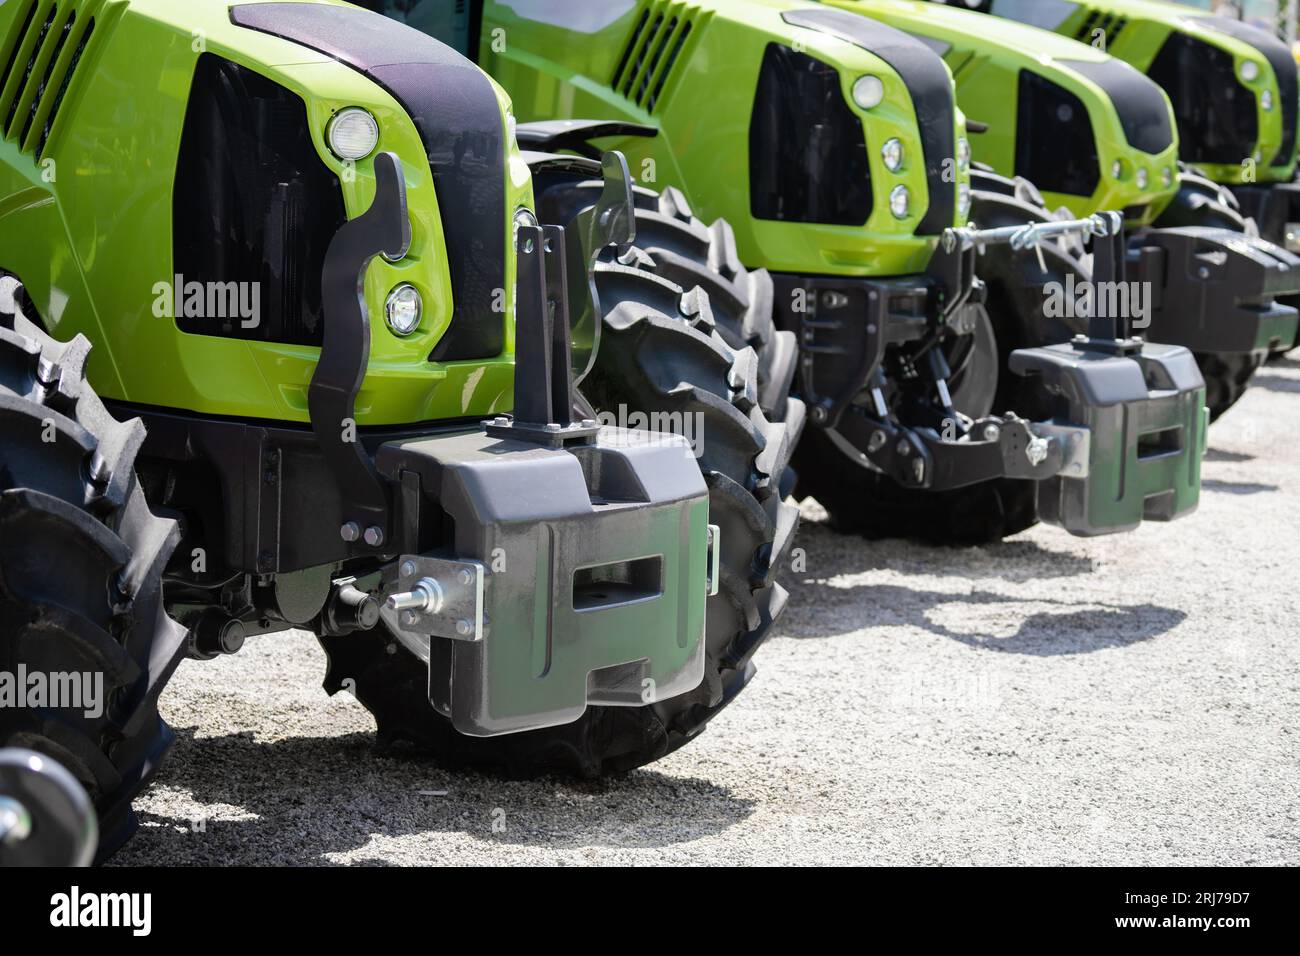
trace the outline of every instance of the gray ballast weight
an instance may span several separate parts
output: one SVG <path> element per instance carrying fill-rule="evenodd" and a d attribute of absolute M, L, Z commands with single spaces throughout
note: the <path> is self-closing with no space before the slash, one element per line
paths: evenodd
<path fill-rule="evenodd" d="M 1129 341 L 1124 349 L 1107 353 L 1082 338 L 1078 343 L 1013 351 L 1009 365 L 1014 373 L 1035 377 L 1059 403 L 1060 412 L 1055 419 L 1030 425 L 1031 431 L 1061 447 L 1063 467 L 1039 484 L 1039 513 L 1042 520 L 1084 537 L 1133 529 L 1144 520 L 1171 520 L 1195 510 L 1199 500 L 1199 477 L 1208 426 L 1204 382 L 1193 355 L 1187 348 Z"/>
<path fill-rule="evenodd" d="M 430 703 L 464 735 L 487 736 L 552 726 L 577 719 L 589 705 L 641 706 L 695 689 L 703 680 L 705 607 L 708 593 L 714 588 L 708 490 L 684 438 L 603 427 L 588 443 L 555 448 L 476 433 L 390 443 L 381 447 L 376 458 L 380 473 L 401 486 L 424 520 L 448 520 L 454 527 L 454 554 L 405 555 L 385 581 L 385 594 L 399 599 L 383 609 L 383 619 L 400 642 L 428 663 Z"/>

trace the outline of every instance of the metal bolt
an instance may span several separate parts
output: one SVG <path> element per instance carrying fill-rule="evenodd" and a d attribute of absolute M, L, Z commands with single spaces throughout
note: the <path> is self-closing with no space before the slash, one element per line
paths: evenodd
<path fill-rule="evenodd" d="M 985 440 L 991 442 L 995 442 L 999 440 L 1000 436 L 1000 428 L 995 424 L 990 423 L 985 426 L 982 433 Z"/>
<path fill-rule="evenodd" d="M 367 528 L 364 534 L 364 540 L 367 545 L 371 547 L 378 547 L 384 543 L 384 534 L 382 529 L 377 526 L 372 526 Z"/>
<path fill-rule="evenodd" d="M 462 636 L 469 636 L 474 630 L 473 625 L 468 619 L 461 619 L 457 621 L 456 626 L 457 633 Z"/>
<path fill-rule="evenodd" d="M 413 626 L 418 623 L 419 617 L 415 611 L 408 611 L 403 614 L 403 622 L 408 626 Z"/>
<path fill-rule="evenodd" d="M 469 585 L 474 579 L 474 575 L 468 568 L 462 568 L 459 572 L 458 578 L 463 585 Z"/>
<path fill-rule="evenodd" d="M 590 428 L 595 427 L 599 427 L 599 422 L 595 419 L 584 419 L 582 422 L 583 427 Z"/>
<path fill-rule="evenodd" d="M 919 483 L 924 480 L 925 470 L 925 464 L 923 459 L 919 458 L 913 460 L 913 469 L 915 480 Z"/>
<path fill-rule="evenodd" d="M 343 541 L 351 543 L 356 541 L 360 538 L 361 532 L 360 526 L 355 522 L 346 522 L 340 529 L 340 535 Z"/>
<path fill-rule="evenodd" d="M 816 405 L 811 410 L 811 414 L 815 423 L 824 423 L 828 417 L 828 413 L 826 409 L 820 405 Z"/>
<path fill-rule="evenodd" d="M 415 562 L 408 560 L 401 563 L 400 570 L 399 568 L 401 576 L 406 577 L 413 576 L 416 572 L 417 568 Z"/>
<path fill-rule="evenodd" d="M 905 440 L 900 440 L 896 447 L 896 451 L 899 456 L 906 457 L 911 453 L 911 447 L 909 443 Z"/>
<path fill-rule="evenodd" d="M 410 591 L 395 593 L 387 598 L 387 606 L 394 610 L 408 610 L 414 613 L 419 611 L 437 613 L 442 609 L 444 598 L 442 589 L 438 581 L 432 578 L 426 577 L 419 580 Z"/>
<path fill-rule="evenodd" d="M 1050 440 L 1036 436 L 1030 440 L 1025 450 L 1026 457 L 1032 466 L 1036 467 L 1042 463 L 1048 456 L 1050 449 Z"/>
<path fill-rule="evenodd" d="M 558 423 L 547 423 L 545 427 L 547 431 L 555 432 L 562 431 L 562 426 Z"/>
<path fill-rule="evenodd" d="M 872 433 L 868 441 L 868 451 L 874 453 L 878 451 L 883 447 L 887 440 L 887 435 L 883 430 L 879 430 Z"/>

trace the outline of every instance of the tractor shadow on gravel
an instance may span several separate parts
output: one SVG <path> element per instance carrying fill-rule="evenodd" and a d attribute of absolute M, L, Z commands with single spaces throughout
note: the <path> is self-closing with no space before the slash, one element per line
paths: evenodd
<path fill-rule="evenodd" d="M 374 840 L 399 839 L 410 846 L 402 853 L 402 863 L 436 865 L 447 861 L 448 835 L 453 848 L 461 836 L 482 843 L 580 850 L 593 846 L 654 849 L 715 835 L 748 818 L 755 805 L 706 779 L 671 777 L 648 768 L 598 782 L 549 777 L 517 782 L 483 773 L 449 770 L 412 751 L 379 752 L 370 732 L 263 742 L 246 732 L 196 739 L 192 728 L 180 728 L 176 745 L 151 793 L 136 803 L 142 824 L 135 837 L 110 862 L 116 865 L 319 865 L 392 863 L 367 853 L 340 860 L 331 857 L 364 849 Z M 176 790 L 179 803 L 202 810 L 198 818 L 153 809 L 172 800 Z"/>
<path fill-rule="evenodd" d="M 864 629 L 886 633 L 898 627 L 912 627 L 978 649 L 1043 657 L 1077 655 L 1138 644 L 1171 631 L 1188 616 L 1184 611 L 1150 603 L 1128 604 L 1097 600 L 1009 595 L 977 587 L 938 590 L 888 583 L 843 585 L 832 579 L 878 570 L 960 579 L 995 577 L 1013 583 L 1091 573 L 1091 558 L 1053 552 L 1032 542 L 1014 541 L 988 547 L 965 549 L 935 548 L 894 540 L 868 543 L 840 537 L 823 524 L 808 522 L 802 526 L 801 543 L 808 551 L 808 564 L 817 574 L 791 574 L 791 602 L 782 621 L 782 633 L 791 638 L 816 639 Z M 827 620 L 845 621 L 848 627 L 827 629 Z M 854 547 L 844 548 L 845 540 L 853 541 Z"/>

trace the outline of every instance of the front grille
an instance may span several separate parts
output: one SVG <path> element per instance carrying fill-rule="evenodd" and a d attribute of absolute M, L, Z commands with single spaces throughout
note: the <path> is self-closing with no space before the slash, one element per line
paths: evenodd
<path fill-rule="evenodd" d="M 697 11 L 670 0 L 651 0 L 640 13 L 611 80 L 611 87 L 647 111 L 653 111 L 694 28 Z"/>
<path fill-rule="evenodd" d="M 1100 182 L 1100 162 L 1088 111 L 1076 95 L 1055 83 L 1028 70 L 1021 70 L 1019 80 L 1015 173 L 1033 182 L 1040 190 L 1078 196 L 1092 196 Z"/>
<path fill-rule="evenodd" d="M 1060 61 L 1101 87 L 1115 108 L 1127 141 L 1133 147 L 1150 154 L 1159 154 L 1174 144 L 1174 135 L 1166 99 L 1159 87 L 1147 77 L 1124 61 L 1112 58 L 1101 62 L 1074 60 Z"/>
<path fill-rule="evenodd" d="M 1289 165 L 1296 145 L 1298 113 L 1300 113 L 1300 83 L 1296 62 L 1291 50 L 1282 42 L 1267 32 L 1240 21 L 1222 17 L 1198 18 L 1198 24 L 1226 34 L 1252 46 L 1267 59 L 1273 70 L 1278 84 L 1280 101 L 1278 105 L 1282 112 L 1284 139 L 1271 165 L 1276 168 Z"/>
<path fill-rule="evenodd" d="M 1192 163 L 1238 164 L 1254 155 L 1259 133 L 1255 95 L 1237 80 L 1232 56 L 1220 48 L 1180 33 L 1171 33 L 1148 70 L 1148 76 L 1164 89 L 1172 102 L 1179 134 L 1181 159 Z"/>
<path fill-rule="evenodd" d="M 1128 21 L 1125 17 L 1093 10 L 1088 15 L 1076 33 L 1075 39 L 1090 45 L 1098 45 L 1094 42 L 1098 36 L 1097 31 L 1101 31 L 1101 38 L 1103 42 L 1100 48 L 1104 50 L 1110 47 L 1119 37 L 1127 25 Z"/>
<path fill-rule="evenodd" d="M 752 215 L 757 219 L 860 226 L 869 219 L 872 209 L 872 190 L 865 135 L 859 118 L 846 104 L 838 71 L 826 63 L 782 45 L 769 43 L 762 62 L 750 127 L 749 158 Z"/>
<path fill-rule="evenodd" d="M 186 333 L 319 346 L 323 338 L 321 279 L 326 249 L 346 217 L 340 184 L 313 147 L 304 102 L 295 94 L 251 70 L 211 54 L 203 54 L 197 65 L 178 156 L 173 213 L 174 267 L 185 287 L 176 291 L 179 300 L 187 303 L 189 288 L 204 296 L 198 310 L 182 309 L 176 316 L 177 325 Z M 226 294 L 232 289 L 251 303 L 254 289 L 260 305 L 254 326 L 246 327 L 247 318 L 231 309 Z"/>
<path fill-rule="evenodd" d="M 19 149 L 38 159 L 43 157 L 57 128 L 57 121 L 94 35 L 96 14 L 103 2 L 80 3 L 80 15 L 73 0 L 12 0 L 22 4 L 0 53 L 0 115 L 4 139 L 17 143 Z"/>

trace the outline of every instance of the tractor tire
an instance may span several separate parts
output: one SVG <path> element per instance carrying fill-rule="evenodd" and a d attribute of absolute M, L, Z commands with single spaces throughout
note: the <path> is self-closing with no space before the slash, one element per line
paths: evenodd
<path fill-rule="evenodd" d="M 930 491 L 905 488 L 888 476 L 862 469 L 852 481 L 842 480 L 845 467 L 852 467 L 829 437 L 813 428 L 804 439 L 794 460 L 799 479 L 796 496 L 812 495 L 827 510 L 831 526 L 838 531 L 874 539 L 907 538 L 934 545 L 975 546 L 999 541 L 1037 524 L 1037 482 L 1000 478 L 950 490 Z M 988 285 L 988 308 L 977 325 L 977 349 L 988 358 L 978 365 L 997 379 L 991 404 L 985 399 L 987 383 L 957 382 L 952 389 L 956 409 L 975 418 L 985 414 L 1011 411 L 1033 420 L 1047 413 L 1026 379 L 1010 374 L 1006 364 L 1012 350 L 1066 341 L 1083 328 L 1061 319 L 1045 319 L 1041 313 L 1041 286 L 1035 294 L 1022 276 L 1026 258 L 994 246 L 983 255 L 978 272 Z M 1024 180 L 1011 180 L 978 171 L 973 181 L 972 219 L 983 229 L 1051 219 L 1036 190 Z M 1044 250 L 1054 274 L 1072 270 L 1086 277 L 1087 269 L 1066 245 L 1058 243 Z M 973 406 L 966 394 L 978 396 Z M 1027 261 L 1037 262 L 1030 252 Z"/>
<path fill-rule="evenodd" d="M 83 336 L 59 344 L 32 320 L 24 291 L 12 276 L 0 278 L 0 658 L 7 673 L 81 675 L 82 700 L 27 701 L 34 706 L 0 708 L 0 746 L 27 748 L 52 757 L 75 777 L 93 801 L 99 822 L 98 860 L 108 856 L 132 835 L 137 822 L 130 804 L 155 773 L 175 738 L 156 709 L 158 696 L 185 652 L 185 630 L 167 616 L 162 603 L 162 572 L 180 536 L 176 524 L 151 513 L 133 465 L 145 433 L 140 421 L 120 422 L 110 416 L 85 379 L 90 344 Z"/>
<path fill-rule="evenodd" d="M 1213 182 L 1196 171 L 1182 167 L 1179 174 L 1179 189 L 1170 203 L 1153 224 L 1153 228 L 1164 228 L 1194 226 L 1225 229 L 1254 236 L 1259 235 L 1258 226 L 1242 215 L 1238 200 L 1228 188 Z"/>
<path fill-rule="evenodd" d="M 1211 422 L 1216 421 L 1233 406 L 1244 394 L 1257 370 L 1262 366 L 1264 359 L 1251 353 L 1211 353 L 1193 352 L 1206 384 L 1206 400 Z"/>
<path fill-rule="evenodd" d="M 751 658 L 786 605 L 787 593 L 775 579 L 792 543 L 798 521 L 798 509 L 783 498 L 787 466 L 805 416 L 801 401 L 782 401 L 787 421 L 771 422 L 758 401 L 758 360 L 752 348 L 733 348 L 722 334 L 707 295 L 698 287 L 688 292 L 660 275 L 655 257 L 636 249 L 619 261 L 601 262 L 596 280 L 604 310 L 601 346 L 593 369 L 581 387 L 595 413 L 673 413 L 697 416 L 698 460 L 710 492 L 710 522 L 721 527 L 721 588 L 707 604 L 707 661 L 704 681 L 693 692 L 640 708 L 590 706 L 579 720 L 557 727 L 481 739 L 462 735 L 429 704 L 427 666 L 382 628 L 341 638 L 320 638 L 330 660 L 325 686 L 331 694 L 347 685 L 375 717 L 381 747 L 402 740 L 430 753 L 444 765 L 488 768 L 517 779 L 553 772 L 592 778 L 630 770 L 659 759 L 690 741 L 744 688 L 754 672 Z"/>
<path fill-rule="evenodd" d="M 708 295 L 717 332 L 732 349 L 752 348 L 757 355 L 759 404 L 771 421 L 784 421 L 799 356 L 795 334 L 775 329 L 773 281 L 766 270 L 747 270 L 738 258 L 734 230 L 724 219 L 707 225 L 695 217 L 684 194 L 672 186 L 660 193 L 639 186 L 633 190 L 636 206 L 636 247 L 650 256 L 653 263 L 642 267 L 686 290 L 699 287 Z M 604 185 L 597 181 L 576 182 L 563 180 L 548 186 L 544 181 L 538 193 L 538 214 L 543 222 L 567 223 L 598 199 Z"/>

